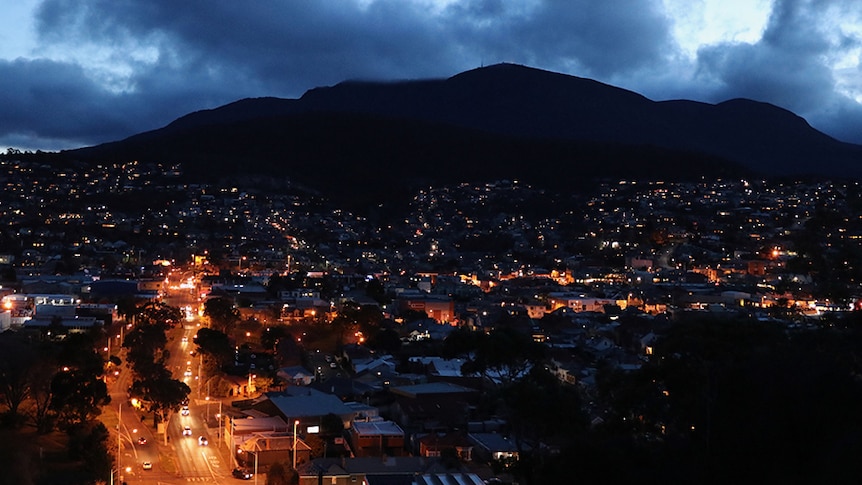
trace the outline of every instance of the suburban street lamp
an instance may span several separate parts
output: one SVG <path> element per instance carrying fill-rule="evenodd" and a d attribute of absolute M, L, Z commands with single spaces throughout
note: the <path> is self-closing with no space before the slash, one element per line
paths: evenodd
<path fill-rule="evenodd" d="M 249 452 L 254 454 L 255 459 L 254 464 L 254 469 L 255 485 L 259 484 L 258 483 L 258 451 L 249 451 Z"/>
<path fill-rule="evenodd" d="M 296 454 L 297 438 L 297 428 L 299 421 L 295 419 L 294 423 L 293 432 L 293 466 L 294 472 L 296 469 L 296 464 L 297 458 Z"/>

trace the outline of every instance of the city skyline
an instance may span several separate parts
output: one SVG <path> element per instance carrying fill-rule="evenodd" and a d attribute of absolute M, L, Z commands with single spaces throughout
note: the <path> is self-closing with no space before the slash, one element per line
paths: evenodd
<path fill-rule="evenodd" d="M 349 79 L 390 80 L 448 77 L 468 69 L 500 62 L 511 62 L 597 80 L 637 92 L 655 100 L 684 98 L 713 103 L 740 97 L 773 103 L 805 117 L 813 127 L 844 141 L 862 143 L 862 85 L 857 81 L 862 43 L 862 6 L 800 0 L 735 2 L 665 0 L 661 2 L 532 1 L 515 5 L 490 1 L 425 0 L 402 1 L 376 0 L 297 2 L 250 7 L 227 2 L 199 4 L 89 2 L 85 5 L 57 0 L 31 0 L 10 6 L 6 29 L 0 36 L 0 81 L 4 109 L 0 117 L 0 147 L 51 150 L 74 148 L 115 140 L 160 127 L 192 111 L 212 108 L 246 97 L 272 96 L 293 98 L 314 87 L 334 84 Z"/>

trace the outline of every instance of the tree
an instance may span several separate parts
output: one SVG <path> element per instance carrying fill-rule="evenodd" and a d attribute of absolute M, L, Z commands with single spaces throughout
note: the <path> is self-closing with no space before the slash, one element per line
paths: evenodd
<path fill-rule="evenodd" d="M 261 333 L 260 341 L 263 348 L 268 351 L 275 351 L 279 343 L 283 339 L 289 339 L 293 340 L 293 337 L 287 325 L 280 324 L 274 326 L 268 327 Z"/>
<path fill-rule="evenodd" d="M 239 311 L 229 299 L 218 297 L 209 299 L 205 302 L 204 309 L 204 315 L 209 318 L 213 329 L 218 330 L 226 334 L 231 334 L 234 328 L 241 318 Z"/>
<path fill-rule="evenodd" d="M 17 274 L 12 266 L 10 266 L 0 270 L 0 281 L 13 282 L 17 281 Z"/>
<path fill-rule="evenodd" d="M 118 316 L 126 320 L 132 320 L 140 313 L 141 305 L 141 299 L 132 297 L 120 297 L 116 303 Z"/>
<path fill-rule="evenodd" d="M 340 437 L 344 429 L 343 419 L 334 413 L 328 413 L 321 418 L 321 435 L 325 437 Z"/>
<path fill-rule="evenodd" d="M 280 462 L 276 462 L 269 466 L 269 469 L 267 473 L 266 485 L 294 485 L 299 483 L 299 476 L 296 471 Z"/>
<path fill-rule="evenodd" d="M 544 440 L 568 440 L 586 430 L 587 420 L 581 404 L 581 399 L 576 388 L 563 384 L 553 375 L 541 366 L 533 366 L 527 374 L 501 389 L 500 395 L 517 441 L 529 440 L 533 442 Z M 536 412 L 536 402 L 542 402 L 542 412 Z"/>
<path fill-rule="evenodd" d="M 384 305 L 390 303 L 391 299 L 386 295 L 385 289 L 383 285 L 379 280 L 375 278 L 367 282 L 366 287 L 366 295 L 371 298 L 375 300 L 378 304 Z"/>
<path fill-rule="evenodd" d="M 53 378 L 51 386 L 51 409 L 56 412 L 61 423 L 66 426 L 83 423 L 100 414 L 102 406 L 109 404 L 111 400 L 104 381 L 93 375 L 76 369 L 58 372 Z"/>
<path fill-rule="evenodd" d="M 828 328 L 799 335 L 786 332 L 782 326 L 748 321 L 713 321 L 700 318 L 675 325 L 656 343 L 651 361 L 636 372 L 607 374 L 613 382 L 600 382 L 600 399 L 610 401 L 601 432 L 613 440 L 628 439 L 631 455 L 621 461 L 632 463 L 636 455 L 647 455 L 662 471 L 689 470 L 686 482 L 797 481 L 842 482 L 842 474 L 857 472 L 856 456 L 862 451 L 862 441 L 853 437 L 862 432 L 862 421 L 857 410 L 862 403 L 862 384 L 858 381 L 860 337 L 855 332 Z"/>
<path fill-rule="evenodd" d="M 492 380 L 498 380 L 505 384 L 513 382 L 520 377 L 529 369 L 543 359 L 545 354 L 545 347 L 541 344 L 534 342 L 530 336 L 519 332 L 510 327 L 500 327 L 487 334 L 478 334 L 478 344 L 473 355 L 462 365 L 462 372 L 469 374 L 478 374 Z"/>
<path fill-rule="evenodd" d="M 153 412 L 157 420 L 165 417 L 169 411 L 177 409 L 188 399 L 191 389 L 183 382 L 172 378 L 169 371 L 162 367 L 155 374 L 135 380 L 129 390 L 131 396 L 138 398 L 145 403 L 149 411 Z"/>
<path fill-rule="evenodd" d="M 101 355 L 95 352 L 95 338 L 93 333 L 73 333 L 68 335 L 54 347 L 49 350 L 55 354 L 55 359 L 65 367 L 71 367 L 98 376 L 103 375 L 105 363 Z"/>
<path fill-rule="evenodd" d="M 23 424 L 18 409 L 30 394 L 32 380 L 31 377 L 32 371 L 37 364 L 38 355 L 37 351 L 32 344 L 16 335 L 8 333 L 0 334 L 0 353 L 3 357 L 0 361 L 0 398 L 7 409 L 4 420 L 7 424 L 15 426 Z"/>
<path fill-rule="evenodd" d="M 147 301 L 139 310 L 137 314 L 138 323 L 142 325 L 163 325 L 166 329 L 171 328 L 182 320 L 182 312 L 178 307 L 174 307 L 158 301 Z"/>
<path fill-rule="evenodd" d="M 126 334 L 123 343 L 123 347 L 128 349 L 126 360 L 130 363 L 134 372 L 142 377 L 153 372 L 153 364 L 163 362 L 166 356 L 164 350 L 167 343 L 167 338 L 165 332 L 165 325 L 160 323 L 154 323 L 147 325 L 138 325 Z"/>
<path fill-rule="evenodd" d="M 473 352 L 478 348 L 480 339 L 484 337 L 478 332 L 472 331 L 465 327 L 459 327 L 449 333 L 443 342 L 441 350 L 441 356 L 448 359 L 452 359 L 465 356 Z"/>
<path fill-rule="evenodd" d="M 357 323 L 348 316 L 343 314 L 338 314 L 331 323 L 332 328 L 336 333 L 337 337 L 336 344 L 337 347 L 341 347 L 344 343 L 344 338 L 346 334 L 354 332 L 358 329 Z"/>
<path fill-rule="evenodd" d="M 53 431 L 56 415 L 51 408 L 51 404 L 53 399 L 52 386 L 52 382 L 54 377 L 57 372 L 57 364 L 46 356 L 37 365 L 34 369 L 31 375 L 30 396 L 31 403 L 30 414 L 36 427 L 38 433 L 43 434 Z"/>
<path fill-rule="evenodd" d="M 225 367 L 228 363 L 233 361 L 235 351 L 226 334 L 218 330 L 207 328 L 200 328 L 196 334 L 195 341 L 198 351 L 204 356 L 206 356 L 205 363 L 206 369 L 208 373 L 212 373 Z"/>
<path fill-rule="evenodd" d="M 367 343 L 368 347 L 376 351 L 393 354 L 400 349 L 402 344 L 400 336 L 394 329 L 388 328 L 380 328 L 369 336 Z"/>
<path fill-rule="evenodd" d="M 312 459 L 315 458 L 322 457 L 324 454 L 326 446 L 324 440 L 320 436 L 313 434 L 308 434 L 303 441 L 311 448 L 310 454 Z"/>
<path fill-rule="evenodd" d="M 83 474 L 92 481 L 109 479 L 112 465 L 112 458 L 108 451 L 107 444 L 109 436 L 108 430 L 103 423 L 95 421 L 76 424 L 68 429 L 69 441 L 68 449 L 70 458 L 83 461 Z"/>

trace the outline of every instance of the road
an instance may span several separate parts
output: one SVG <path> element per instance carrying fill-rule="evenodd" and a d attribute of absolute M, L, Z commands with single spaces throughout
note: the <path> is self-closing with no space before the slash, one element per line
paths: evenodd
<path fill-rule="evenodd" d="M 220 429 L 206 427 L 206 418 L 209 413 L 218 413 L 219 401 L 215 399 L 207 400 L 201 382 L 199 359 L 191 356 L 189 352 L 194 349 L 193 338 L 200 324 L 196 311 L 190 311 L 186 320 L 169 331 L 167 347 L 170 356 L 166 364 L 175 378 L 184 381 L 191 389 L 188 416 L 180 411 L 169 416 L 166 427 L 167 437 L 153 428 L 150 417 L 145 424 L 141 420 L 141 413 L 131 406 L 126 392 L 131 380 L 130 371 L 123 366 L 118 375 L 112 375 L 110 385 L 112 404 L 118 416 L 120 453 L 119 459 L 120 477 L 128 484 L 230 483 L 239 481 L 231 476 L 232 460 L 225 444 L 219 441 Z M 189 308 L 196 310 L 199 302 L 189 289 L 180 289 L 175 286 L 164 300 L 166 304 L 184 309 Z M 144 469 L 143 462 L 152 462 L 152 469 Z M 185 435 L 183 431 L 186 426 L 190 427 L 191 435 Z M 207 438 L 207 445 L 200 444 L 199 437 Z M 147 440 L 144 445 L 137 441 L 142 437 Z"/>
<path fill-rule="evenodd" d="M 169 363 L 174 372 L 174 378 L 183 380 L 191 388 L 188 416 L 178 412 L 172 416 L 167 429 L 177 461 L 177 473 L 189 481 L 210 481 L 218 483 L 227 480 L 234 480 L 230 475 L 232 464 L 226 445 L 219 440 L 221 433 L 217 426 L 209 428 L 207 418 L 214 418 L 219 412 L 219 401 L 207 395 L 200 357 L 189 354 L 194 350 L 194 337 L 201 323 L 199 315 L 200 300 L 191 288 L 182 288 L 179 278 L 168 285 L 168 294 L 164 301 L 168 304 L 182 309 L 186 317 L 184 322 L 171 331 L 168 345 L 171 355 Z M 184 435 L 183 431 L 185 427 L 189 427 L 192 435 Z M 201 445 L 200 438 L 207 439 L 207 445 Z M 185 280 L 189 274 L 177 272 Z M 215 424 L 216 419 L 210 419 L 209 424 Z"/>

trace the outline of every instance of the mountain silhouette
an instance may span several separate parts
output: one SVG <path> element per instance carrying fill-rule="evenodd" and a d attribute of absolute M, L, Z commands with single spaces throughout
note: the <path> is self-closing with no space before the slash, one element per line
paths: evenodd
<path fill-rule="evenodd" d="M 857 177 L 862 175 L 862 146 L 840 142 L 812 128 L 804 119 L 778 106 L 746 99 L 736 99 L 714 104 L 683 100 L 653 101 L 637 93 L 591 80 L 512 64 L 498 64 L 461 73 L 447 79 L 388 82 L 346 81 L 334 86 L 311 89 L 298 99 L 263 98 L 245 99 L 216 108 L 187 114 L 162 128 L 103 145 L 62 152 L 63 156 L 81 160 L 124 159 L 183 162 L 190 170 L 225 176 L 245 172 L 286 176 L 326 192 L 356 189 L 377 190 L 420 183 L 455 183 L 480 179 L 511 178 L 558 185 L 596 177 L 669 179 L 736 174 L 799 176 Z"/>

